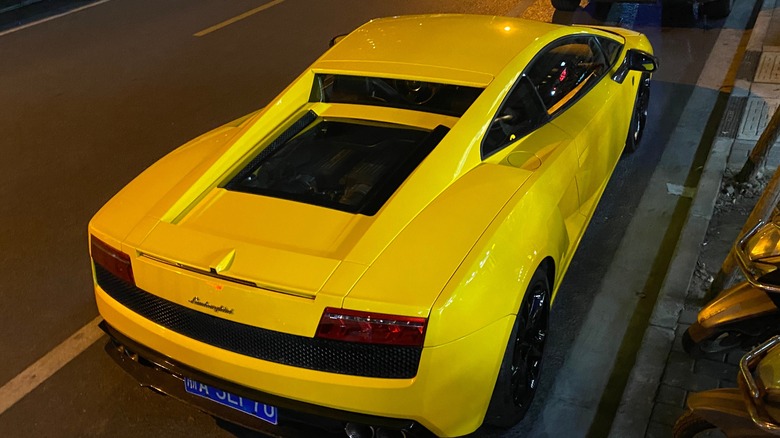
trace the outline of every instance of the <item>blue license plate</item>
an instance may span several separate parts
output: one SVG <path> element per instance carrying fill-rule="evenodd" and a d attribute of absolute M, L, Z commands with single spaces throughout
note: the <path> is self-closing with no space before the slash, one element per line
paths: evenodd
<path fill-rule="evenodd" d="M 274 407 L 245 398 L 236 395 L 190 379 L 185 378 L 184 382 L 186 391 L 191 394 L 197 395 L 206 398 L 222 405 L 230 407 L 248 414 L 275 425 L 278 424 L 278 410 Z"/>

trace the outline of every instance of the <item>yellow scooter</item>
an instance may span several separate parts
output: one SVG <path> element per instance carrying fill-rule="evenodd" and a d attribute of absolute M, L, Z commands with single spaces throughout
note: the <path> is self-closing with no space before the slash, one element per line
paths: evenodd
<path fill-rule="evenodd" d="M 689 327 L 682 337 L 682 344 L 686 352 L 695 357 L 710 353 L 720 352 L 739 347 L 748 348 L 776 334 L 780 334 L 780 216 L 774 216 L 769 223 L 760 222 L 743 237 L 734 247 L 740 267 L 747 280 L 723 291 L 700 311 L 696 322 Z"/>
<path fill-rule="evenodd" d="M 780 436 L 780 347 L 780 336 L 775 336 L 750 352 L 741 359 L 738 378 L 739 388 L 717 389 L 690 394 L 687 401 L 688 409 L 677 421 L 673 430 L 673 438 L 693 438 L 699 436 L 716 436 L 706 434 L 713 429 L 719 430 L 728 437 L 737 437 L 744 438 Z"/>

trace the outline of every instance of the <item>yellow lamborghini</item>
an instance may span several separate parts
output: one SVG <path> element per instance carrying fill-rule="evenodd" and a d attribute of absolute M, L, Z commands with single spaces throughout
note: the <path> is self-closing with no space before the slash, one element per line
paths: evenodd
<path fill-rule="evenodd" d="M 106 351 L 140 382 L 222 418 L 277 435 L 302 422 L 353 436 L 456 436 L 475 431 L 483 422 L 508 428 L 522 419 L 536 391 L 551 302 L 622 151 L 637 148 L 646 119 L 650 74 L 657 68 L 650 43 L 643 34 L 620 28 L 556 25 L 503 17 L 438 15 L 376 19 L 333 41 L 333 46 L 262 110 L 196 138 L 155 163 L 111 199 L 89 222 L 96 302 L 112 341 Z"/>

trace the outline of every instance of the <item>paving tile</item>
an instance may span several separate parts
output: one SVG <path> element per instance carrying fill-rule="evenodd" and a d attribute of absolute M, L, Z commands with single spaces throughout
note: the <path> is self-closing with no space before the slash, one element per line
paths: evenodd
<path fill-rule="evenodd" d="M 769 120 L 780 103 L 780 99 L 772 98 L 764 98 L 751 96 L 748 99 L 737 136 L 738 140 L 758 140 L 765 127 L 767 126 Z"/>
<path fill-rule="evenodd" d="M 670 360 L 668 362 L 662 378 L 662 382 L 668 385 L 675 386 L 675 387 L 687 389 L 686 384 L 689 381 L 693 374 L 691 365 Z"/>
<path fill-rule="evenodd" d="M 727 355 L 726 362 L 734 365 L 738 365 L 742 357 L 746 354 L 747 354 L 747 351 L 742 349 L 731 350 Z"/>
<path fill-rule="evenodd" d="M 685 403 L 687 392 L 683 389 L 663 384 L 661 384 L 659 388 L 658 393 L 656 397 L 656 402 L 664 403 L 676 406 L 683 407 L 685 406 Z"/>
<path fill-rule="evenodd" d="M 775 144 L 770 150 L 765 162 L 764 166 L 767 171 L 773 170 L 777 169 L 780 164 L 780 148 Z"/>
<path fill-rule="evenodd" d="M 705 359 L 699 359 L 695 361 L 694 369 L 694 373 L 714 377 L 721 380 L 733 381 L 738 370 L 738 366 L 725 362 L 717 361 L 704 358 Z"/>
<path fill-rule="evenodd" d="M 682 324 L 689 325 L 697 321 L 698 309 L 686 309 L 681 312 L 679 319 L 679 322 Z"/>
<path fill-rule="evenodd" d="M 738 171 L 745 163 L 756 142 L 755 140 L 738 140 L 733 144 L 727 163 L 727 167 L 733 171 Z"/>
<path fill-rule="evenodd" d="M 683 366 L 678 366 L 681 364 L 669 363 L 661 381 L 667 385 L 683 389 L 689 391 L 701 391 L 719 387 L 719 379 L 714 377 L 700 374 L 694 374 L 690 368 Z"/>
<path fill-rule="evenodd" d="M 755 76 L 754 82 L 773 83 L 780 83 L 780 52 L 764 52 L 761 56 Z"/>
<path fill-rule="evenodd" d="M 669 355 L 667 362 L 667 366 L 671 364 L 675 364 L 675 366 L 684 367 L 690 371 L 694 371 L 693 370 L 695 359 L 691 357 L 685 352 L 676 352 L 672 351 Z"/>
<path fill-rule="evenodd" d="M 744 96 L 740 97 L 733 95 L 729 97 L 726 110 L 724 111 L 718 131 L 718 136 L 734 139 L 737 135 L 742 118 L 747 102 L 747 97 Z"/>
<path fill-rule="evenodd" d="M 673 342 L 672 349 L 671 351 L 674 352 L 684 353 L 684 349 L 683 349 L 681 340 L 681 336 L 675 336 L 675 338 Z"/>
<path fill-rule="evenodd" d="M 740 79 L 751 81 L 755 76 L 756 71 L 758 67 L 762 52 L 753 50 L 747 50 L 744 54 L 742 62 L 738 70 L 737 78 Z"/>
<path fill-rule="evenodd" d="M 645 436 L 647 438 L 668 438 L 672 436 L 672 426 L 656 422 L 651 421 L 648 425 Z"/>
<path fill-rule="evenodd" d="M 663 403 L 658 403 L 654 406 L 650 421 L 659 423 L 667 426 L 672 427 L 681 414 L 684 412 L 684 408 L 674 405 Z"/>
<path fill-rule="evenodd" d="M 678 337 L 682 337 L 682 336 L 687 330 L 690 325 L 685 323 L 679 322 L 675 328 L 675 336 Z"/>

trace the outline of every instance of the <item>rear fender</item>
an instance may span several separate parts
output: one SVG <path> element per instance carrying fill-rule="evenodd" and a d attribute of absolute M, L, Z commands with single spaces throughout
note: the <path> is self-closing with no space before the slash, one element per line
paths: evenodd
<path fill-rule="evenodd" d="M 769 435 L 754 424 L 749 413 L 746 408 L 745 395 L 741 388 L 728 388 L 726 389 L 717 389 L 689 394 L 687 401 L 688 408 L 697 416 L 716 426 L 728 436 L 749 438 L 750 437 L 765 437 Z"/>
<path fill-rule="evenodd" d="M 703 328 L 711 330 L 721 326 L 776 313 L 778 312 L 778 308 L 769 296 L 767 292 L 746 282 L 743 282 L 725 291 L 705 306 L 698 314 L 697 321 Z"/>
<path fill-rule="evenodd" d="M 507 207 L 481 238 L 458 269 L 439 297 L 431 310 L 429 329 L 425 341 L 434 345 L 451 341 L 467 335 L 509 315 L 516 315 L 530 279 L 538 267 L 547 260 L 552 260 L 552 267 L 555 277 L 551 287 L 555 292 L 565 269 L 558 268 L 569 243 L 564 222 L 556 209 L 545 215 L 523 216 L 520 212 L 532 210 L 517 205 L 514 209 Z M 534 204 L 534 196 L 527 196 L 519 202 Z M 508 331 L 502 343 L 509 337 Z M 543 204 L 540 200 L 537 205 Z"/>

